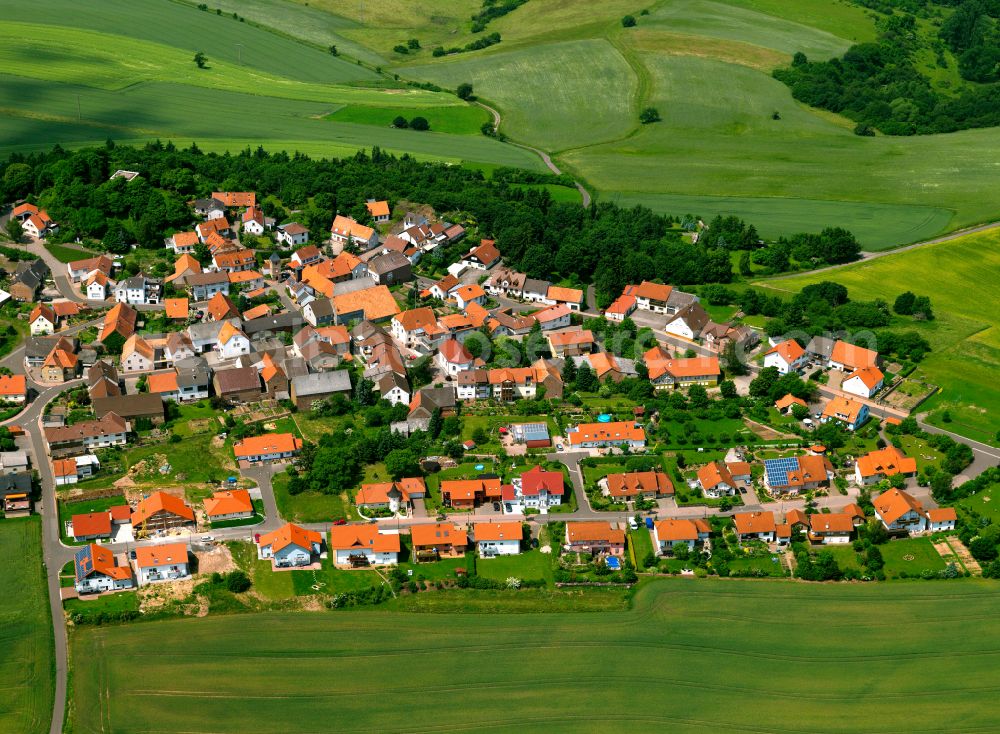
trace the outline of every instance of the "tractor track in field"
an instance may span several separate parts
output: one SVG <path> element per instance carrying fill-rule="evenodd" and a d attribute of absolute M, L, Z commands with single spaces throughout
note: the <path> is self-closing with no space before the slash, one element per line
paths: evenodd
<path fill-rule="evenodd" d="M 550 155 L 544 151 L 529 145 L 512 141 L 508 139 L 506 142 L 517 147 L 530 151 L 539 156 L 548 169 L 556 175 L 562 175 L 563 171 L 554 163 Z M 495 131 L 499 129 L 502 119 L 498 110 L 487 104 L 477 100 L 473 103 L 484 109 L 490 113 L 493 119 L 493 126 Z M 582 206 L 587 209 L 591 204 L 592 199 L 590 194 L 582 184 L 574 179 L 574 183 L 582 198 Z"/>

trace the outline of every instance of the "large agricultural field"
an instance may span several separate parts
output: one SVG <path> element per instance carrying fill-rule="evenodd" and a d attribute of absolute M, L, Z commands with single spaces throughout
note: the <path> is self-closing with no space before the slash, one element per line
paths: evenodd
<path fill-rule="evenodd" d="M 188 2 L 108 0 L 80 5 L 72 0 L 40 0 L 25 17 L 13 0 L 1 0 L 0 88 L 7 102 L 0 109 L 0 152 L 118 140 L 127 143 L 157 137 L 212 150 L 238 150 L 249 145 L 337 156 L 374 145 L 428 159 L 543 169 L 542 161 L 530 151 L 489 139 L 478 132 L 490 115 L 450 94 L 405 87 L 407 81 L 433 82 L 450 91 L 465 81 L 502 115 L 501 131 L 512 140 L 543 149 L 601 198 L 675 214 L 733 213 L 751 220 L 766 237 L 844 225 L 871 251 L 916 241 L 948 229 L 997 218 L 1000 209 L 990 194 L 1000 139 L 997 128 L 911 138 L 854 136 L 849 121 L 802 106 L 770 73 L 801 50 L 812 59 L 829 58 L 875 36 L 874 20 L 859 6 L 838 0 L 659 0 L 642 7 L 629 0 L 593 4 L 562 0 L 533 0 L 488 25 L 503 41 L 485 50 L 433 57 L 434 46 L 457 47 L 476 39 L 468 19 L 481 6 L 476 0 L 354 3 L 325 0 L 215 0 L 204 12 Z M 427 117 L 431 132 L 393 129 L 389 124 L 396 115 Z M 639 109 L 656 105 L 664 119 L 653 125 L 638 124 Z M 195 50 L 209 55 L 208 69 L 197 69 L 191 61 Z M 625 13 L 637 14 L 637 28 L 621 28 Z M 414 39 L 421 47 L 402 53 L 396 49 Z"/>
<path fill-rule="evenodd" d="M 0 552 L 3 562 L 0 566 L 0 585 L 6 592 L 0 602 L 0 678 L 3 682 L 3 694 L 0 698 L 0 734 L 32 734 L 48 731 L 52 708 L 54 676 L 54 661 L 52 624 L 49 612 L 48 593 L 42 563 L 40 517 L 0 520 Z"/>
<path fill-rule="evenodd" d="M 755 581 L 670 581 L 652 582 L 638 590 L 631 611 L 508 615 L 358 611 L 205 618 L 78 630 L 72 637 L 75 659 L 100 659 L 103 663 L 76 672 L 73 691 L 74 729 L 76 733 L 285 730 L 308 731 L 550 731 L 823 731 L 827 732 L 986 731 L 1000 727 L 1000 712 L 988 703 L 996 678 L 1000 641 L 993 590 L 982 582 L 900 583 L 892 587 Z M 149 639 L 157 639 L 157 654 L 148 654 Z M 818 619 L 825 634 L 814 635 Z"/>
<path fill-rule="evenodd" d="M 937 316 L 933 322 L 913 322 L 904 328 L 917 330 L 927 338 L 933 349 L 920 364 L 914 376 L 944 388 L 941 394 L 922 406 L 920 411 L 931 410 L 931 422 L 983 442 L 997 444 L 997 431 L 1000 426 L 1000 388 L 996 379 L 1000 371 L 1000 291 L 986 285 L 1000 279 L 1000 233 L 995 230 L 962 237 L 949 242 L 925 246 L 825 272 L 761 282 L 767 287 L 793 294 L 808 284 L 831 279 L 846 286 L 853 297 L 862 300 L 879 297 L 891 303 L 899 293 L 908 290 L 930 295 Z M 950 424 L 941 420 L 945 410 L 949 411 Z"/>

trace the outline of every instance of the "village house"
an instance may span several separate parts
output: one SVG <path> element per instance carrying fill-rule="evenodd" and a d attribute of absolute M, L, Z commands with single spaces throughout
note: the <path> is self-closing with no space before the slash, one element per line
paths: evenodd
<path fill-rule="evenodd" d="M 75 342 L 61 337 L 54 344 L 51 350 L 45 358 L 41 365 L 41 380 L 47 382 L 62 382 L 73 379 L 77 376 L 80 366 L 78 356 L 75 351 L 76 347 Z"/>
<path fill-rule="evenodd" d="M 549 471 L 540 466 L 536 466 L 524 472 L 509 485 L 501 485 L 501 498 L 504 514 L 524 514 L 527 509 L 537 510 L 545 515 L 551 507 L 562 505 L 565 492 L 565 477 L 561 471 Z"/>
<path fill-rule="evenodd" d="M 870 366 L 857 369 L 846 376 L 840 385 L 842 391 L 865 398 L 870 398 L 882 388 L 884 380 L 884 375 L 878 367 Z"/>
<path fill-rule="evenodd" d="M 5 476 L 29 471 L 30 465 L 27 452 L 21 448 L 16 450 L 0 452 L 0 476 Z"/>
<path fill-rule="evenodd" d="M 57 318 L 53 310 L 48 306 L 44 304 L 37 304 L 29 316 L 29 331 L 32 336 L 49 335 L 55 331 L 57 323 Z"/>
<path fill-rule="evenodd" d="M 526 277 L 522 288 L 521 295 L 522 299 L 531 303 L 545 304 L 547 297 L 549 288 L 551 284 L 549 281 L 530 278 Z M 564 310 L 569 311 L 568 306 Z"/>
<path fill-rule="evenodd" d="M 102 419 L 108 415 L 115 415 L 131 424 L 140 419 L 148 420 L 152 425 L 158 425 L 164 422 L 164 408 L 162 399 L 157 394 L 143 393 L 94 398 L 92 402 L 94 412 L 98 419 Z"/>
<path fill-rule="evenodd" d="M 636 299 L 636 308 L 655 313 L 668 313 L 668 301 L 673 290 L 673 286 L 644 281 L 637 286 L 632 286 L 632 294 Z"/>
<path fill-rule="evenodd" d="M 139 587 L 157 582 L 181 580 L 188 577 L 190 573 L 188 562 L 188 550 L 185 542 L 177 542 L 146 546 L 138 546 L 135 550 L 135 560 Z"/>
<path fill-rule="evenodd" d="M 364 290 L 333 296 L 332 300 L 335 316 L 335 323 L 345 325 L 353 321 L 367 320 L 375 323 L 389 319 L 400 312 L 399 306 L 386 285 L 377 285 Z"/>
<path fill-rule="evenodd" d="M 36 240 L 58 233 L 59 227 L 57 223 L 51 219 L 44 209 L 37 209 L 35 213 L 30 214 L 22 220 L 23 233 Z"/>
<path fill-rule="evenodd" d="M 124 419 L 112 413 L 109 413 L 99 420 L 85 421 L 68 426 L 48 427 L 44 429 L 44 434 L 51 456 L 64 456 L 69 453 L 87 453 L 94 449 L 126 444 L 126 437 L 131 428 Z"/>
<path fill-rule="evenodd" d="M 664 332 L 678 336 L 685 339 L 693 341 L 700 338 L 703 330 L 712 323 L 710 316 L 699 303 L 693 302 L 678 311 L 667 323 L 664 327 Z"/>
<path fill-rule="evenodd" d="M 831 368 L 847 372 L 852 372 L 868 367 L 878 367 L 880 359 L 878 352 L 838 340 L 834 345 L 831 353 L 829 365 Z"/>
<path fill-rule="evenodd" d="M 239 287 L 239 292 L 246 294 L 250 294 L 264 287 L 264 277 L 260 272 L 251 269 L 228 273 L 231 286 L 235 286 Z"/>
<path fill-rule="evenodd" d="M 33 302 L 37 300 L 37 296 L 49 275 L 51 270 L 40 258 L 33 261 L 22 261 L 17 263 L 14 274 L 7 288 L 11 296 L 15 301 L 24 302 Z"/>
<path fill-rule="evenodd" d="M 472 369 L 475 361 L 470 352 L 456 339 L 448 339 L 441 344 L 435 359 L 436 364 L 442 372 L 450 377 L 454 377 L 463 371 Z"/>
<path fill-rule="evenodd" d="M 134 334 L 138 314 L 136 310 L 126 303 L 118 303 L 106 313 L 98 339 L 106 348 L 110 352 L 120 351 L 126 340 Z"/>
<path fill-rule="evenodd" d="M 379 377 L 376 383 L 376 388 L 381 399 L 389 401 L 392 405 L 405 404 L 409 404 L 412 396 L 406 377 L 402 374 L 395 372 L 388 372 Z"/>
<path fill-rule="evenodd" d="M 817 513 L 809 516 L 810 525 L 808 533 L 809 540 L 814 543 L 829 544 L 844 544 L 849 543 L 855 527 L 852 515 L 845 513 Z"/>
<path fill-rule="evenodd" d="M 674 486 L 667 474 L 661 471 L 639 471 L 631 472 L 610 474 L 599 481 L 598 485 L 602 490 L 606 489 L 609 496 L 616 500 L 634 501 L 639 499 L 646 500 L 653 500 L 674 494 Z"/>
<path fill-rule="evenodd" d="M 230 192 L 212 192 L 211 196 L 213 200 L 220 202 L 225 208 L 230 209 L 252 208 L 257 206 L 256 196 L 256 192 Z"/>
<path fill-rule="evenodd" d="M 247 335 L 240 329 L 234 326 L 232 322 L 227 321 L 223 325 L 218 334 L 218 351 L 221 357 L 225 359 L 232 359 L 251 352 L 251 342 Z"/>
<path fill-rule="evenodd" d="M 425 298 L 435 298 L 444 301 L 449 300 L 452 293 L 462 284 L 454 275 L 448 274 L 420 294 Z"/>
<path fill-rule="evenodd" d="M 478 246 L 474 247 L 465 255 L 461 258 L 461 264 L 469 268 L 481 270 L 487 270 L 499 263 L 501 255 L 493 240 L 482 240 Z"/>
<path fill-rule="evenodd" d="M 547 340 L 552 356 L 558 358 L 592 353 L 596 344 L 593 334 L 590 330 L 573 329 L 565 331 L 552 332 L 547 335 Z"/>
<path fill-rule="evenodd" d="M 263 235 L 265 231 L 273 228 L 274 224 L 274 218 L 266 217 L 260 207 L 253 206 L 246 209 L 241 216 L 242 230 L 256 236 Z"/>
<path fill-rule="evenodd" d="M 499 556 L 516 555 L 520 554 L 523 535 L 523 529 L 520 522 L 510 521 L 499 521 L 497 522 L 478 522 L 473 525 L 473 536 L 476 544 L 479 557 L 485 559 L 493 558 Z"/>
<path fill-rule="evenodd" d="M 150 533 L 194 525 L 195 521 L 195 514 L 192 508 L 188 506 L 182 498 L 157 490 L 138 503 L 132 513 L 131 518 L 131 523 L 136 530 L 140 529 Z"/>
<path fill-rule="evenodd" d="M 114 264 L 111 258 L 105 255 L 100 255 L 93 257 L 74 261 L 67 264 L 67 275 L 70 281 L 76 283 L 82 282 L 95 272 L 99 272 L 108 277 L 112 275 Z"/>
<path fill-rule="evenodd" d="M 787 339 L 775 345 L 765 353 L 763 367 L 777 367 L 779 374 L 783 375 L 792 372 L 798 372 L 805 367 L 808 362 L 808 356 L 804 348 L 794 339 Z"/>
<path fill-rule="evenodd" d="M 616 322 L 622 322 L 632 314 L 637 309 L 637 299 L 633 292 L 636 286 L 626 286 L 625 292 L 617 298 L 605 309 L 604 314 L 605 319 Z"/>
<path fill-rule="evenodd" d="M 85 295 L 88 300 L 99 301 L 103 301 L 107 299 L 118 285 L 117 282 L 100 272 L 93 272 L 87 279 L 85 283 Z"/>
<path fill-rule="evenodd" d="M 87 542 L 110 538 L 112 533 L 112 520 L 108 510 L 103 511 L 72 515 L 70 522 L 72 528 L 71 533 L 74 540 L 78 542 Z"/>
<path fill-rule="evenodd" d="M 362 510 L 388 510 L 393 513 L 405 512 L 414 508 L 414 500 L 423 499 L 426 495 L 426 485 L 423 479 L 419 477 L 411 477 L 389 482 L 362 484 L 355 497 L 355 505 Z"/>
<path fill-rule="evenodd" d="M 788 393 L 774 402 L 775 408 L 782 414 L 789 414 L 795 405 L 797 405 L 808 409 L 808 405 L 806 401 L 791 394 L 792 393 Z"/>
<path fill-rule="evenodd" d="M 855 479 L 859 485 L 867 485 L 876 483 L 898 474 L 907 477 L 915 476 L 917 471 L 916 459 L 905 455 L 902 451 L 892 445 L 885 448 L 876 450 L 857 458 L 855 465 Z"/>
<path fill-rule="evenodd" d="M 574 449 L 593 448 L 599 448 L 628 446 L 632 449 L 644 449 L 646 445 L 646 437 L 645 430 L 635 422 L 611 422 L 607 423 L 583 423 L 567 430 L 567 437 L 570 444 Z"/>
<path fill-rule="evenodd" d="M 167 364 L 175 364 L 181 360 L 193 357 L 201 350 L 196 350 L 189 333 L 181 332 L 171 332 L 167 337 L 164 344 L 163 351 L 164 358 Z M 209 344 L 210 345 L 215 343 L 214 335 Z M 217 328 L 222 328 L 220 323 Z M 207 326 L 212 329 L 212 324 Z"/>
<path fill-rule="evenodd" d="M 266 434 L 245 438 L 234 443 L 234 455 L 238 461 L 244 461 L 252 464 L 276 461 L 286 461 L 292 459 L 302 449 L 302 440 L 289 433 L 282 433 L 278 434 Z"/>
<path fill-rule="evenodd" d="M 90 594 L 129 589 L 134 587 L 132 571 L 128 564 L 118 565 L 114 553 L 109 549 L 91 543 L 78 550 L 74 557 L 74 587 L 79 594 Z"/>
<path fill-rule="evenodd" d="M 275 238 L 279 245 L 283 245 L 286 247 L 296 247 L 308 243 L 309 239 L 309 230 L 304 226 L 296 222 L 278 225 L 276 229 Z"/>
<path fill-rule="evenodd" d="M 207 520 L 212 523 L 253 518 L 255 512 L 253 503 L 247 490 L 243 489 L 235 489 L 214 492 L 212 496 L 204 500 L 204 509 Z"/>
<path fill-rule="evenodd" d="M 951 507 L 945 508 L 934 508 L 926 510 L 927 516 L 927 531 L 931 533 L 944 532 L 950 532 L 955 530 L 957 521 L 957 514 L 955 508 Z"/>
<path fill-rule="evenodd" d="M 189 298 L 179 297 L 181 298 L 168 298 L 164 299 L 164 313 L 168 319 L 179 321 L 186 321 L 189 317 Z"/>
<path fill-rule="evenodd" d="M 896 488 L 891 488 L 872 500 L 876 516 L 880 520 L 887 531 L 894 533 L 905 532 L 912 536 L 925 532 L 928 527 L 927 512 L 920 501 L 907 492 Z"/>
<path fill-rule="evenodd" d="M 162 285 L 160 281 L 147 278 L 140 274 L 116 283 L 113 289 L 113 296 L 116 302 L 134 305 L 156 304 L 160 302 L 162 295 Z"/>
<path fill-rule="evenodd" d="M 468 309 L 471 304 L 484 305 L 487 299 L 485 290 L 479 284 L 468 284 L 459 286 L 453 290 L 451 295 L 460 310 L 464 311 Z"/>
<path fill-rule="evenodd" d="M 697 545 L 704 545 L 709 539 L 711 528 L 706 519 L 699 518 L 695 519 L 664 519 L 654 523 L 651 533 L 655 552 L 662 554 L 668 552 L 681 545 L 686 545 L 689 550 L 694 550 Z"/>
<path fill-rule="evenodd" d="M 198 232 L 194 231 L 187 231 L 176 233 L 164 240 L 166 248 L 171 250 L 178 255 L 185 254 L 190 254 L 194 252 L 195 247 L 199 242 Z"/>
<path fill-rule="evenodd" d="M 217 322 L 227 320 L 232 320 L 234 325 L 239 325 L 235 321 L 241 318 L 237 306 L 228 295 L 221 293 L 217 293 L 211 297 L 206 305 L 205 312 L 207 320 Z"/>
<path fill-rule="evenodd" d="M 551 305 L 529 315 L 540 324 L 542 331 L 550 331 L 565 328 L 571 325 L 572 321 L 572 311 L 566 304 Z"/>
<path fill-rule="evenodd" d="M 132 334 L 123 345 L 120 362 L 122 372 L 127 373 L 149 372 L 153 370 L 156 362 L 155 351 L 146 340 L 137 334 Z"/>
<path fill-rule="evenodd" d="M 833 420 L 841 421 L 848 430 L 856 430 L 867 421 L 869 414 L 869 406 L 865 403 L 842 396 L 834 396 L 824 408 L 821 419 L 823 423 Z"/>
<path fill-rule="evenodd" d="M 367 262 L 368 275 L 378 284 L 388 286 L 406 282 L 413 279 L 411 261 L 403 254 L 394 251 L 390 251 L 373 258 Z"/>
<path fill-rule="evenodd" d="M 502 496 L 500 479 L 495 477 L 461 480 L 441 480 L 440 487 L 443 506 L 459 509 L 471 509 L 479 506 L 487 502 L 500 501 Z"/>
<path fill-rule="evenodd" d="M 697 384 L 709 386 L 717 384 L 721 375 L 721 371 L 718 358 L 713 356 L 683 358 L 670 356 L 666 349 L 660 346 L 655 346 L 644 353 L 643 358 L 650 381 L 656 390 L 685 388 L 693 384 Z"/>
<path fill-rule="evenodd" d="M 454 389 L 450 387 L 434 388 L 428 386 L 417 391 L 410 403 L 410 411 L 406 419 L 415 426 L 419 425 L 422 429 L 426 430 L 427 424 L 435 411 L 440 410 L 443 417 L 454 415 L 456 406 Z"/>
<path fill-rule="evenodd" d="M 253 250 L 241 248 L 239 249 L 224 251 L 218 251 L 213 254 L 213 266 L 218 271 L 224 271 L 231 276 L 234 273 L 250 270 L 253 270 L 256 266 L 256 258 Z"/>
<path fill-rule="evenodd" d="M 260 535 L 257 541 L 258 558 L 262 560 L 272 559 L 272 568 L 292 568 L 312 565 L 313 559 L 319 557 L 322 547 L 322 534 L 287 522 L 284 526 L 272 532 Z"/>
<path fill-rule="evenodd" d="M 300 269 L 306 266 L 318 263 L 323 260 L 323 256 L 319 248 L 314 245 L 309 245 L 297 249 L 291 256 L 289 266 L 295 269 Z"/>
<path fill-rule="evenodd" d="M 405 347 L 414 348 L 424 345 L 438 346 L 446 335 L 445 329 L 439 327 L 434 311 L 428 307 L 421 307 L 395 314 L 390 323 L 391 335 Z"/>
<path fill-rule="evenodd" d="M 584 291 L 580 289 L 550 285 L 546 292 L 545 299 L 541 302 L 551 305 L 565 305 L 572 311 L 581 311 L 584 301 Z"/>
<path fill-rule="evenodd" d="M 122 390 L 119 383 L 118 372 L 112 364 L 104 360 L 99 360 L 87 370 L 86 377 L 88 392 L 91 398 L 115 395 L 122 395 Z"/>
<path fill-rule="evenodd" d="M 359 567 L 393 565 L 397 564 L 401 546 L 400 539 L 397 533 L 382 532 L 376 524 L 369 525 L 345 525 L 332 527 L 329 532 L 329 549 L 334 554 L 333 563 L 339 567 Z"/>
<path fill-rule="evenodd" d="M 773 512 L 768 511 L 764 512 L 750 512 L 734 513 L 733 518 L 736 535 L 740 545 L 747 541 L 758 540 L 768 543 L 776 541 L 776 523 Z"/>
<path fill-rule="evenodd" d="M 379 241 L 377 232 L 373 229 L 357 222 L 353 218 L 337 214 L 331 226 L 331 242 L 337 245 L 346 246 L 351 242 L 362 251 L 369 250 L 377 246 Z"/>
<path fill-rule="evenodd" d="M 595 556 L 600 555 L 607 555 L 619 557 L 623 556 L 625 551 L 625 531 L 614 528 L 609 522 L 594 521 L 590 522 L 566 522 L 566 530 L 565 541 L 571 551 L 579 553 L 588 553 Z"/>
<path fill-rule="evenodd" d="M 449 523 L 415 525 L 411 527 L 411 542 L 415 557 L 420 561 L 433 560 L 443 557 L 456 557 L 464 554 L 469 544 L 467 533 Z"/>
<path fill-rule="evenodd" d="M 731 462 L 713 461 L 700 468 L 697 473 L 697 480 L 703 494 L 707 498 L 717 499 L 726 496 L 734 496 L 739 490 L 738 483 L 750 481 L 751 473 L 749 464 L 742 462 Z"/>
<path fill-rule="evenodd" d="M 390 209 L 388 201 L 384 200 L 376 200 L 370 199 L 366 201 L 366 208 L 373 221 L 380 224 L 388 222 L 390 218 Z"/>
<path fill-rule="evenodd" d="M 522 297 L 524 284 L 527 277 L 524 273 L 516 272 L 505 266 L 499 265 L 493 271 L 485 283 L 485 289 L 491 296 L 506 295 L 516 299 Z"/>
<path fill-rule="evenodd" d="M 291 379 L 291 399 L 300 411 L 310 410 L 316 403 L 338 394 L 349 397 L 352 389 L 350 374 L 346 369 L 328 372 L 316 373 L 296 376 Z"/>
<path fill-rule="evenodd" d="M 833 467 L 829 459 L 822 455 L 806 455 L 764 460 L 764 484 L 769 493 L 775 496 L 786 494 L 796 495 L 828 484 L 833 476 Z"/>
<path fill-rule="evenodd" d="M 207 301 L 218 294 L 228 295 L 230 290 L 229 275 L 225 272 L 212 271 L 208 272 L 198 272 L 185 276 L 185 282 L 194 301 L 199 302 Z"/>
<path fill-rule="evenodd" d="M 256 368 L 249 366 L 218 370 L 214 371 L 213 384 L 216 395 L 228 401 L 236 403 L 253 402 L 260 400 L 262 392 L 260 374 Z"/>
<path fill-rule="evenodd" d="M 195 214 L 210 220 L 225 216 L 226 208 L 223 202 L 213 197 L 205 199 L 197 199 L 188 203 L 193 207 Z"/>

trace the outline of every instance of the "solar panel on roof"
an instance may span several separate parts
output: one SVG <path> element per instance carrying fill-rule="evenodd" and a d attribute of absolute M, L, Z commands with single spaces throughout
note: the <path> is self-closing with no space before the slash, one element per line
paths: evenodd
<path fill-rule="evenodd" d="M 767 476 L 767 481 L 770 486 L 788 486 L 788 471 L 799 471 L 799 462 L 798 457 L 784 457 L 786 458 L 770 459 L 765 460 L 765 472 Z"/>

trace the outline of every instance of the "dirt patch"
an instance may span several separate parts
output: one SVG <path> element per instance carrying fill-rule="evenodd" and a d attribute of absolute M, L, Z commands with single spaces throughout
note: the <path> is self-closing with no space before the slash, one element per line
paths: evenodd
<path fill-rule="evenodd" d="M 781 439 L 798 440 L 800 437 L 791 434 L 780 432 L 772 428 L 750 420 L 745 421 L 748 428 L 757 436 L 763 440 L 772 440 Z"/>
<path fill-rule="evenodd" d="M 160 608 L 170 603 L 184 599 L 192 594 L 194 583 L 193 578 L 180 581 L 161 583 L 140 587 L 137 592 L 141 611 L 145 612 Z"/>
<path fill-rule="evenodd" d="M 946 545 L 949 546 L 949 552 L 953 552 L 961 561 L 969 572 L 975 575 L 982 575 L 982 569 L 980 565 L 971 555 L 968 549 L 958 537 L 954 536 L 948 536 Z M 943 557 L 945 555 L 939 551 Z"/>
<path fill-rule="evenodd" d="M 201 433 L 211 430 L 211 424 L 213 419 L 209 418 L 207 419 L 193 419 L 188 422 L 188 428 L 193 433 Z"/>
<path fill-rule="evenodd" d="M 195 552 L 195 555 L 198 560 L 198 570 L 199 574 L 224 573 L 235 569 L 236 565 L 228 547 L 224 545 L 214 547 L 211 551 L 199 552 Z"/>
<path fill-rule="evenodd" d="M 220 436 L 215 436 L 212 440 L 212 444 L 213 448 L 220 448 L 224 447 L 225 443 L 225 439 Z"/>

